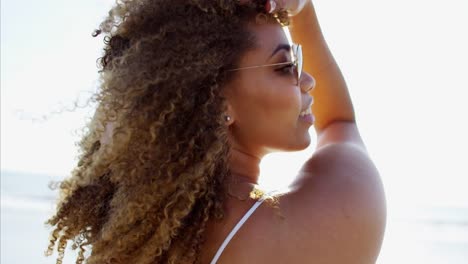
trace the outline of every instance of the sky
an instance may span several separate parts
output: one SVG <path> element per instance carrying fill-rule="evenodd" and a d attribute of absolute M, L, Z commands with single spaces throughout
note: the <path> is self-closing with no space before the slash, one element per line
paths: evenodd
<path fill-rule="evenodd" d="M 467 96 L 468 82 L 468 33 L 468 0 L 433 1 L 413 0 L 374 1 L 370 0 L 341 1 L 337 0 L 315 0 L 315 5 L 324 34 L 349 86 L 357 117 L 357 122 L 370 154 L 381 174 L 390 207 L 397 208 L 408 204 L 468 206 L 468 195 L 465 190 L 468 185 L 468 154 Z M 103 37 L 93 38 L 91 34 L 106 14 L 113 1 L 105 0 L 62 1 L 56 0 L 31 1 L 1 0 L 1 170 L 31 172 L 62 177 L 68 174 L 76 163 L 76 142 L 86 121 L 92 114 L 92 107 L 80 107 L 74 111 L 55 112 L 72 107 L 76 101 L 84 106 L 90 94 L 97 86 L 97 71 L 96 60 L 101 54 Z M 262 163 L 261 183 L 272 188 L 284 185 L 291 181 L 302 162 L 313 153 L 314 143 L 307 150 L 295 153 L 271 154 Z"/>

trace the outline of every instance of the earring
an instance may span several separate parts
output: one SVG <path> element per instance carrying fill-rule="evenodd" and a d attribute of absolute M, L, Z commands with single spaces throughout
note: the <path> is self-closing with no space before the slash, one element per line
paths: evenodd
<path fill-rule="evenodd" d="M 225 121 L 228 122 L 231 120 L 231 117 L 226 115 L 225 117 Z"/>

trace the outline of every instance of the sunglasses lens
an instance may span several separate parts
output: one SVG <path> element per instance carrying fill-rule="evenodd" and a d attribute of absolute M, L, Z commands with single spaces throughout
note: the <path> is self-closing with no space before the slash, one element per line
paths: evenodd
<path fill-rule="evenodd" d="M 302 52 L 302 47 L 299 45 L 297 45 L 296 50 L 297 68 L 297 74 L 298 86 L 300 81 L 301 76 L 303 63 Z"/>

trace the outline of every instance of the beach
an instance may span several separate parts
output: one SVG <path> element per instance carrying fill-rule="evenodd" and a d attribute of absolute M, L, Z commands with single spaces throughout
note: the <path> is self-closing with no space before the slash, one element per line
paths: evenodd
<path fill-rule="evenodd" d="M 468 208 L 442 207 L 419 207 L 417 208 L 408 208 L 397 213 L 390 211 L 387 221 L 387 228 L 381 252 L 377 264 L 410 263 L 441 264 L 464 264 L 468 258 Z M 37 175 L 25 173 L 6 172 L 1 171 L 1 264 L 35 263 L 40 264 L 48 264 L 55 263 L 55 257 L 45 257 L 44 252 L 47 247 L 50 230 L 43 224 L 52 213 L 55 196 L 55 192 L 48 188 L 48 183 L 58 178 L 45 175 Z M 74 263 L 76 254 L 70 250 L 66 250 L 64 264 Z"/>
<path fill-rule="evenodd" d="M 388 218 L 384 241 L 381 252 L 377 264 L 406 263 L 445 264 L 460 264 L 467 263 L 468 255 L 468 210 L 464 208 L 418 207 L 420 208 L 413 208 L 412 212 L 407 214 L 407 217 L 400 215 Z"/>

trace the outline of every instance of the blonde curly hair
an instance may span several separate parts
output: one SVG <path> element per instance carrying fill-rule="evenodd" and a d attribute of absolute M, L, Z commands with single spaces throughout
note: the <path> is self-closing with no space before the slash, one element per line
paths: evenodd
<path fill-rule="evenodd" d="M 224 118 L 224 100 L 221 93 L 223 87 L 236 74 L 225 70 L 235 67 L 243 53 L 255 46 L 255 38 L 247 28 L 247 23 L 258 17 L 286 22 L 287 16 L 265 14 L 262 0 L 240 5 L 238 1 L 220 0 L 118 0 L 94 35 L 105 34 L 104 56 L 100 58 L 100 88 L 95 97 L 99 105 L 94 121 L 87 125 L 88 130 L 80 142 L 80 155 L 78 164 L 69 177 L 60 184 L 60 198 L 56 213 L 47 222 L 53 229 L 47 254 L 52 254 L 56 245 L 59 255 L 56 263 L 61 263 L 67 243 L 71 240 L 73 249 L 78 249 L 77 263 L 178 263 L 197 263 L 207 221 L 211 218 L 223 219 L 223 201 L 226 191 L 222 183 L 230 173 L 228 163 L 229 146 Z M 108 142 L 102 142 L 105 124 L 115 124 Z"/>

